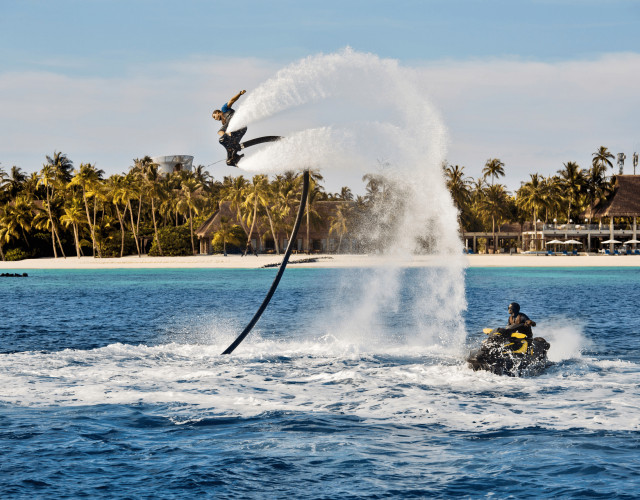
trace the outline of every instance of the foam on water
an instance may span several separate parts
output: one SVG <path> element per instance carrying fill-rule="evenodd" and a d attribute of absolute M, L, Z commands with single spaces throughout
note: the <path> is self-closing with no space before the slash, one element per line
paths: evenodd
<path fill-rule="evenodd" d="M 23 406 L 78 406 L 107 404 L 128 405 L 143 403 L 172 405 L 170 416 L 178 421 L 190 421 L 215 415 L 248 417 L 271 411 L 329 413 L 344 412 L 358 417 L 395 423 L 436 424 L 455 430 L 486 430 L 537 426 L 550 429 L 638 430 L 640 397 L 636 389 L 638 366 L 630 362 L 588 359 L 557 364 L 541 376 L 529 379 L 504 377 L 469 370 L 461 359 L 441 348 L 425 347 L 387 346 L 379 351 L 362 351 L 359 346 L 328 338 L 303 342 L 276 342 L 259 340 L 247 343 L 233 358 L 219 354 L 224 345 L 170 344 L 152 347 L 117 344 L 89 351 L 69 350 L 51 353 L 28 352 L 0 355 L 0 402 Z"/>
<path fill-rule="evenodd" d="M 428 342 L 462 346 L 465 335 L 461 313 L 465 308 L 462 246 L 458 234 L 457 213 L 444 182 L 442 164 L 445 158 L 447 137 L 445 127 L 411 70 L 400 66 L 396 61 L 346 49 L 337 53 L 310 57 L 284 68 L 250 93 L 234 115 L 229 128 L 234 130 L 294 109 L 303 115 L 307 108 L 320 104 L 325 108 L 307 119 L 306 128 L 292 131 L 281 141 L 269 145 L 254 153 L 249 149 L 240 165 L 246 172 L 271 174 L 308 168 L 316 171 L 337 170 L 344 172 L 375 173 L 380 164 L 384 165 L 384 176 L 397 194 L 392 202 L 378 204 L 366 229 L 372 235 L 380 236 L 381 221 L 389 222 L 385 226 L 387 265 L 361 285 L 358 304 L 350 303 L 348 311 L 337 302 L 331 316 L 344 318 L 344 323 L 331 325 L 327 333 L 337 335 L 348 334 L 360 338 L 383 334 L 375 327 L 382 310 L 397 310 L 400 306 L 399 297 L 403 292 L 402 267 L 416 251 L 428 252 L 440 258 L 441 269 L 428 280 L 413 286 L 412 299 L 403 314 L 412 322 L 413 339 L 407 337 L 407 342 Z"/>

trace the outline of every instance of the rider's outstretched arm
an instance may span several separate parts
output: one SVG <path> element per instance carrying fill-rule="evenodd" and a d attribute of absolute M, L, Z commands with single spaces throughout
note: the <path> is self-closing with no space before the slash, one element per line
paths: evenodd
<path fill-rule="evenodd" d="M 227 106 L 229 107 L 233 106 L 233 105 L 240 97 L 241 96 L 246 93 L 246 90 L 241 90 L 239 93 L 234 96 L 228 101 Z"/>

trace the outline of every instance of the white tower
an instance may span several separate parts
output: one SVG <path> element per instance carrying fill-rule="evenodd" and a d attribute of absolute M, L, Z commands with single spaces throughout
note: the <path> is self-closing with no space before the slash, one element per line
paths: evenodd
<path fill-rule="evenodd" d="M 168 174 L 181 171 L 191 171 L 193 167 L 192 163 L 194 157 L 189 155 L 173 155 L 169 156 L 156 156 L 151 158 L 153 162 L 159 165 L 158 169 L 159 173 Z"/>

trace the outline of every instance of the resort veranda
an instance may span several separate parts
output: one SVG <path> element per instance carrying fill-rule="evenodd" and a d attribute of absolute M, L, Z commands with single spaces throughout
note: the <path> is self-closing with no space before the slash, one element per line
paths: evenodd
<path fill-rule="evenodd" d="M 518 252 L 551 254 L 584 253 L 629 254 L 638 252 L 638 230 L 637 219 L 640 215 L 640 175 L 617 175 L 612 193 L 590 205 L 580 216 L 583 222 L 560 223 L 556 220 L 550 223 L 538 220 L 534 223 L 528 222 L 521 225 L 512 223 L 499 226 L 497 232 L 468 232 L 463 235 L 466 250 L 477 254 L 479 238 L 486 238 L 488 249 L 490 241 L 492 245 L 495 237 L 496 248 L 512 247 L 516 243 Z"/>

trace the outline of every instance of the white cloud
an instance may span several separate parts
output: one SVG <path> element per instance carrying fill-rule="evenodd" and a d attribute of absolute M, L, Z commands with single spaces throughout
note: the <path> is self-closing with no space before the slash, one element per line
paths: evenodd
<path fill-rule="evenodd" d="M 452 163 L 465 165 L 467 175 L 479 176 L 486 158 L 499 157 L 506 163 L 507 184 L 512 190 L 531 173 L 552 174 L 562 167 L 562 162 L 577 161 L 584 169 L 590 165 L 592 153 L 602 144 L 614 152 L 626 152 L 629 159 L 633 149 L 640 145 L 640 135 L 637 124 L 640 101 L 637 84 L 640 80 L 640 54 L 610 54 L 594 60 L 547 63 L 512 60 L 496 60 L 463 62 L 451 61 L 426 66 L 419 71 L 426 90 L 440 109 L 450 130 L 451 140 L 449 159 Z M 631 171 L 627 162 L 626 173 Z"/>
<path fill-rule="evenodd" d="M 5 168 L 15 164 L 27 171 L 39 170 L 46 156 L 56 150 L 66 152 L 75 163 L 95 162 L 109 174 L 126 170 L 134 158 L 149 154 L 194 154 L 196 164 L 208 165 L 224 157 L 216 136 L 217 125 L 210 117 L 210 112 L 242 88 L 252 89 L 280 69 L 273 62 L 254 59 L 199 58 L 138 67 L 130 74 L 117 78 L 79 77 L 46 72 L 0 73 L 0 161 Z M 640 98 L 636 89 L 640 78 L 640 53 L 607 55 L 593 60 L 546 63 L 517 60 L 446 61 L 431 63 L 415 68 L 415 74 L 431 101 L 441 112 L 450 134 L 449 161 L 466 166 L 466 174 L 478 176 L 486 159 L 499 156 L 506 164 L 506 183 L 512 190 L 531 173 L 553 174 L 567 161 L 576 161 L 585 168 L 590 164 L 591 153 L 603 144 L 613 152 L 626 152 L 629 159 L 640 143 L 637 122 Z M 272 122 L 255 124 L 251 135 L 270 134 L 293 129 L 302 118 L 285 113 Z M 362 186 L 359 179 L 328 177 L 326 186 L 333 192 L 346 183 L 359 192 Z M 217 178 L 238 172 L 220 164 L 209 169 Z"/>
<path fill-rule="evenodd" d="M 277 70 L 260 61 L 244 59 L 238 60 L 209 59 L 169 63 L 138 68 L 133 74 L 117 78 L 91 78 L 67 76 L 48 72 L 10 73 L 0 74 L 0 134 L 3 138 L 0 148 L 0 160 L 4 166 L 15 164 L 28 171 L 38 170 L 47 155 L 56 150 L 65 152 L 76 163 L 95 162 L 109 174 L 124 171 L 132 164 L 132 159 L 147 154 L 194 154 L 196 163 L 210 163 L 222 155 L 216 136 L 217 125 L 211 118 L 211 112 L 244 86 L 256 85 Z"/>

